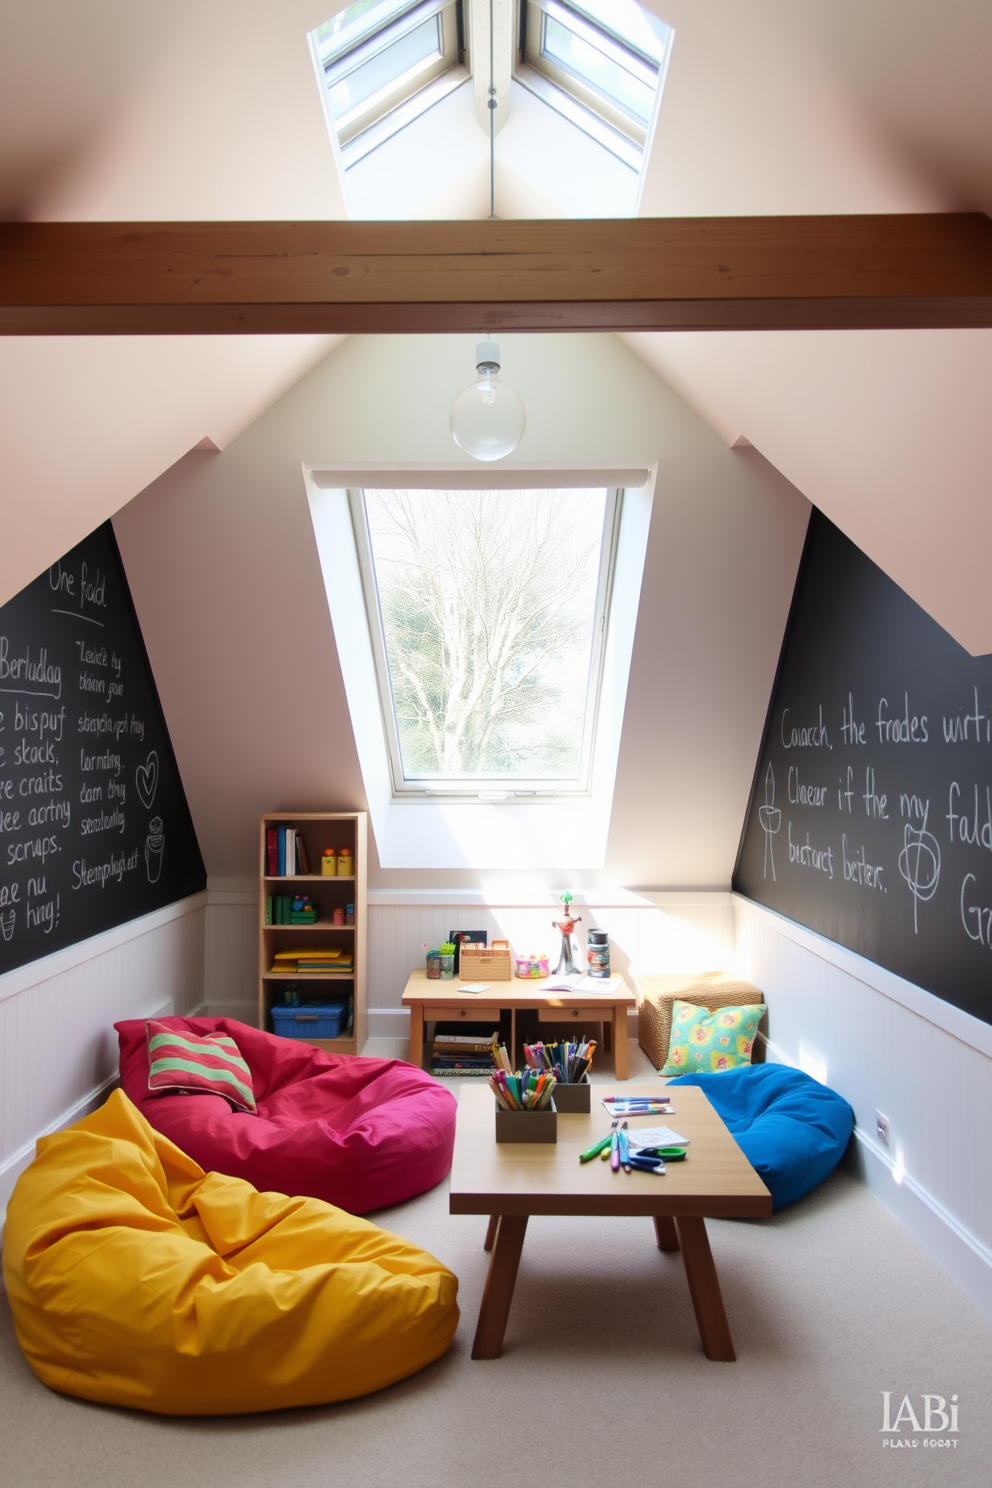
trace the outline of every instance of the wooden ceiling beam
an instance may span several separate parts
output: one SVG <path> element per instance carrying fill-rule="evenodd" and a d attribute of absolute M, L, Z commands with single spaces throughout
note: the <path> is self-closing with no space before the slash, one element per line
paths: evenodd
<path fill-rule="evenodd" d="M 0 335 L 27 335 L 565 331 L 602 330 L 732 330 L 980 327 L 992 326 L 992 219 L 975 213 L 853 216 L 448 222 L 0 223 Z"/>

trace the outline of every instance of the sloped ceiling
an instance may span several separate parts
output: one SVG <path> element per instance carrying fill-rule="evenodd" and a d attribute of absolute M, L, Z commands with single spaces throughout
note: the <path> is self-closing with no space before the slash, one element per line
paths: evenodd
<path fill-rule="evenodd" d="M 165 7 L 145 0 L 103 0 L 82 9 L 75 0 L 5 0 L 0 15 L 0 211 L 9 218 L 84 220 L 341 217 L 342 199 L 306 40 L 307 31 L 324 19 L 325 3 L 171 0 Z M 0 463 L 4 540 L 0 545 L 0 603 L 206 437 L 221 448 L 338 344 L 335 336 L 296 337 L 7 339 L 0 341 Z"/>
<path fill-rule="evenodd" d="M 306 45 L 306 33 L 333 9 L 335 0 L 234 0 L 102 1 L 84 13 L 70 0 L 4 0 L 0 20 L 0 211 L 39 219 L 343 217 L 343 198 Z M 992 94 L 985 77 L 992 48 L 992 9 L 985 0 L 871 0 L 649 0 L 677 31 L 656 143 L 646 171 L 640 211 L 648 215 L 992 209 Z M 983 569 L 992 521 L 986 441 L 992 337 L 982 332 L 784 336 L 658 336 L 630 338 L 630 345 L 729 441 L 744 435 L 972 651 L 992 651 L 992 616 Z M 206 435 L 221 447 L 334 345 L 328 337 L 219 341 L 7 341 L 0 346 L 5 543 L 0 547 L 0 601 Z"/>
<path fill-rule="evenodd" d="M 695 0 L 650 0 L 677 30 L 673 57 L 640 206 L 645 215 L 992 210 L 992 98 L 985 65 L 992 54 L 992 8 L 981 0 L 941 6 L 929 0 L 758 0 L 745 6 Z M 992 418 L 992 332 L 900 332 L 625 336 L 625 340 L 731 444 L 743 435 L 974 654 L 992 652 L 992 613 L 982 569 L 992 535 L 992 477 L 988 433 Z"/>

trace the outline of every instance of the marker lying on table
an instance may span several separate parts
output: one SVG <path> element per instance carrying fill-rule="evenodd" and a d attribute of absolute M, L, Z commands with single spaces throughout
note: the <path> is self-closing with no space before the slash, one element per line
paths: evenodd
<path fill-rule="evenodd" d="M 612 1132 L 584 1152 L 580 1154 L 580 1162 L 584 1163 L 591 1160 L 602 1153 L 610 1147 L 612 1138 Z"/>
<path fill-rule="evenodd" d="M 621 1163 L 627 1173 L 631 1172 L 631 1157 L 629 1139 L 626 1129 L 626 1122 L 623 1122 L 618 1130 L 620 1157 Z"/>
<path fill-rule="evenodd" d="M 601 1103 L 611 1117 L 651 1114 L 675 1114 L 670 1097 L 615 1097 L 611 1096 L 603 1099 Z"/>

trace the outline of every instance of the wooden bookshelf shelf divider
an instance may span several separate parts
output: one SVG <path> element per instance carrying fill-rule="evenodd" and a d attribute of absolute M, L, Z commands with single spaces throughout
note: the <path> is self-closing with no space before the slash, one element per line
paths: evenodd
<path fill-rule="evenodd" d="M 259 953 L 259 1027 L 272 1033 L 271 1008 L 284 1005 L 285 983 L 294 982 L 302 999 L 317 1001 L 326 993 L 327 1002 L 349 1001 L 339 1037 L 307 1040 L 318 1047 L 342 1054 L 359 1054 L 367 1039 L 367 814 L 363 812 L 285 812 L 265 814 L 261 819 L 260 846 Z M 319 870 L 307 874 L 274 875 L 268 874 L 268 831 L 288 826 L 303 838 L 310 866 Z M 321 949 L 337 947 L 352 954 L 350 971 L 275 971 L 277 953 L 316 950 L 318 943 Z M 267 922 L 267 903 L 279 895 L 309 895 L 317 909 L 319 918 L 312 924 L 277 924 Z M 353 857 L 353 874 L 325 876 L 319 871 L 323 850 L 347 848 Z M 333 923 L 334 910 L 346 911 L 348 905 L 354 905 L 353 925 Z"/>

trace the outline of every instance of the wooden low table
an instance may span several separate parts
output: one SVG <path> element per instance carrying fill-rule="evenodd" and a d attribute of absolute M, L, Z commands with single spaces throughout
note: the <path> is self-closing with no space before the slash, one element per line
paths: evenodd
<path fill-rule="evenodd" d="M 607 1215 L 644 1216 L 653 1219 L 658 1249 L 681 1253 L 704 1352 L 712 1360 L 733 1361 L 736 1357 L 705 1227 L 705 1217 L 768 1217 L 772 1211 L 771 1196 L 698 1086 L 675 1087 L 672 1092 L 675 1115 L 629 1118 L 630 1129 L 667 1124 L 690 1141 L 687 1160 L 668 1164 L 665 1175 L 614 1172 L 599 1157 L 580 1165 L 579 1156 L 610 1130 L 610 1120 L 600 1102 L 611 1086 L 604 1084 L 593 1087 L 593 1110 L 587 1115 L 558 1115 L 556 1144 L 496 1144 L 492 1091 L 461 1084 L 449 1199 L 450 1213 L 490 1215 L 485 1245 L 491 1254 L 472 1352 L 474 1360 L 500 1357 L 529 1215 Z M 658 1094 L 664 1085 L 626 1087 L 623 1094 Z"/>
<path fill-rule="evenodd" d="M 604 980 L 594 991 L 548 990 L 557 979 L 515 979 L 490 982 L 483 993 L 465 993 L 459 980 L 428 979 L 424 968 L 412 972 L 402 996 L 402 1005 L 411 1011 L 410 1063 L 423 1065 L 425 1023 L 439 1021 L 492 1024 L 503 1008 L 510 1009 L 512 1017 L 511 1045 L 516 1046 L 515 1020 L 518 1009 L 537 1010 L 541 1021 L 559 1023 L 592 1021 L 605 1023 L 611 1028 L 616 1080 L 628 1079 L 627 1012 L 636 1006 L 636 996 L 617 975 Z"/>

